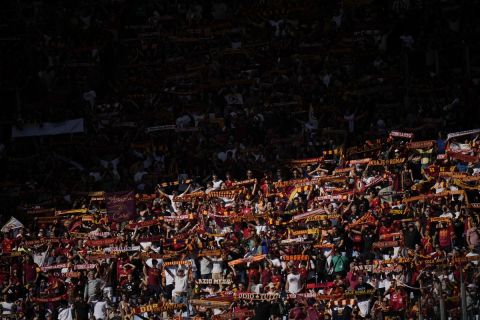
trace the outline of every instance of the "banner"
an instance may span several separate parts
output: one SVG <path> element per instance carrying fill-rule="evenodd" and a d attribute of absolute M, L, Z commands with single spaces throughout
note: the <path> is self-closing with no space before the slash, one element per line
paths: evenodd
<path fill-rule="evenodd" d="M 411 139 L 415 136 L 414 135 L 413 133 L 401 132 L 397 131 L 393 131 L 391 132 L 390 133 L 390 137 L 395 137 L 402 138 Z"/>
<path fill-rule="evenodd" d="M 142 258 L 149 259 L 158 259 L 156 260 L 165 259 L 172 259 L 177 258 L 178 254 L 164 254 L 152 252 L 143 252 L 139 254 Z"/>
<path fill-rule="evenodd" d="M 176 202 L 190 202 L 197 199 L 205 197 L 205 192 L 203 191 L 197 191 L 199 192 L 194 192 L 181 196 L 177 196 L 173 198 L 173 201 Z"/>
<path fill-rule="evenodd" d="M 346 177 L 344 176 L 323 176 L 319 177 L 315 177 L 308 181 L 297 183 L 296 182 L 295 187 L 305 187 L 309 186 L 320 185 L 321 183 L 330 182 L 336 182 L 338 183 L 345 182 Z"/>
<path fill-rule="evenodd" d="M 70 232 L 71 237 L 75 238 L 76 239 L 86 239 L 88 238 L 88 234 L 86 233 L 74 232 Z"/>
<path fill-rule="evenodd" d="M 478 203 L 471 203 L 469 204 L 469 208 L 476 209 L 480 209 L 480 203 L 476 202 Z"/>
<path fill-rule="evenodd" d="M 466 135 L 476 134 L 480 133 L 480 129 L 472 129 L 474 130 L 469 130 L 458 132 L 453 133 L 449 133 L 447 136 L 447 141 L 453 138 L 454 138 Z"/>
<path fill-rule="evenodd" d="M 52 214 L 56 213 L 55 212 L 55 208 L 31 208 L 26 210 L 27 214 L 32 215 Z"/>
<path fill-rule="evenodd" d="M 197 255 L 197 257 L 212 256 L 218 256 L 222 255 L 222 250 L 218 249 L 216 250 L 204 250 L 200 251 Z M 222 235 L 223 237 L 226 235 Z"/>
<path fill-rule="evenodd" d="M 396 247 L 400 246 L 401 242 L 399 241 L 382 241 L 380 242 L 374 242 L 373 244 L 373 248 L 381 248 Z"/>
<path fill-rule="evenodd" d="M 135 196 L 133 191 L 125 191 L 127 192 L 122 192 L 106 193 L 105 201 L 107 213 L 109 217 L 110 221 L 121 222 L 130 220 L 134 218 L 136 213 L 135 200 Z"/>
<path fill-rule="evenodd" d="M 408 263 L 412 262 L 412 259 L 410 258 L 392 258 L 394 259 L 380 260 L 375 260 L 373 261 L 374 265 L 384 265 L 391 264 L 404 263 Z"/>
<path fill-rule="evenodd" d="M 475 163 L 479 162 L 479 157 L 476 155 L 470 155 L 464 154 L 460 152 L 449 152 L 447 153 L 449 157 L 454 159 L 459 160 L 462 162 L 469 163 Z"/>
<path fill-rule="evenodd" d="M 367 295 L 373 295 L 376 291 L 376 289 L 368 289 L 366 290 L 348 290 L 343 293 L 344 296 L 347 297 Z"/>
<path fill-rule="evenodd" d="M 269 301 L 276 300 L 280 297 L 280 293 L 258 293 L 240 292 L 236 292 L 235 294 L 235 298 L 242 300 L 246 300 L 265 301 Z"/>
<path fill-rule="evenodd" d="M 362 226 L 360 225 L 366 224 L 375 225 L 376 223 L 376 219 L 372 214 L 371 212 L 367 212 L 367 213 L 363 215 L 363 216 L 349 224 L 349 227 Z"/>
<path fill-rule="evenodd" d="M 196 306 L 200 306 L 208 308 L 229 308 L 231 304 L 231 302 L 227 301 L 205 300 L 207 299 L 190 299 L 189 302 L 192 305 Z"/>
<path fill-rule="evenodd" d="M 280 258 L 284 261 L 307 261 L 309 260 L 309 256 L 307 255 L 284 255 Z"/>
<path fill-rule="evenodd" d="M 229 285 L 233 283 L 232 279 L 198 279 L 194 282 L 197 284 L 202 285 L 208 285 L 212 284 L 219 285 Z"/>
<path fill-rule="evenodd" d="M 316 244 L 315 243 L 314 248 L 323 249 L 332 249 L 336 246 L 332 243 L 324 243 L 320 244 Z"/>
<path fill-rule="evenodd" d="M 141 246 L 132 246 L 128 247 L 108 247 L 104 248 L 104 252 L 107 253 L 112 253 L 131 252 L 136 252 L 141 250 Z"/>
<path fill-rule="evenodd" d="M 475 182 L 480 181 L 480 175 L 475 175 L 477 176 L 469 176 L 463 177 L 461 178 L 462 182 Z"/>
<path fill-rule="evenodd" d="M 239 188 L 238 189 L 222 190 L 212 191 L 207 194 L 208 198 L 234 198 L 243 190 Z"/>
<path fill-rule="evenodd" d="M 88 209 L 87 208 L 83 208 L 81 209 L 61 210 L 54 211 L 56 216 L 69 215 L 81 214 L 82 215 L 87 213 L 88 211 Z"/>
<path fill-rule="evenodd" d="M 32 302 L 42 303 L 46 303 L 57 302 L 63 300 L 68 300 L 68 294 L 64 294 L 64 295 L 53 297 L 44 298 L 34 297 L 32 298 Z"/>
<path fill-rule="evenodd" d="M 326 211 L 322 208 L 320 208 L 318 209 L 312 210 L 312 211 L 294 215 L 294 216 L 291 221 L 297 221 L 309 218 L 320 214 L 324 214 L 325 212 Z M 285 212 L 284 213 L 285 215 Z"/>
<path fill-rule="evenodd" d="M 154 303 L 156 304 L 152 304 L 144 305 L 136 307 L 132 307 L 132 313 L 135 314 L 139 314 L 147 312 L 156 313 L 158 313 L 166 311 L 170 311 L 184 308 L 185 306 L 184 304 L 170 303 Z"/>
<path fill-rule="evenodd" d="M 111 259 L 118 258 L 118 255 L 112 254 L 90 254 L 86 256 L 85 259 L 89 261 L 96 261 L 100 259 Z"/>
<path fill-rule="evenodd" d="M 163 235 L 151 235 L 153 236 L 148 236 L 139 238 L 138 241 L 139 243 L 146 242 L 159 242 L 163 241 L 164 237 Z"/>
<path fill-rule="evenodd" d="M 89 240 L 86 241 L 85 244 L 90 247 L 101 246 L 109 246 L 113 244 L 117 243 L 121 241 L 120 238 L 109 238 L 107 239 Z"/>
<path fill-rule="evenodd" d="M 442 177 L 447 178 L 460 179 L 464 180 L 467 176 L 467 174 L 463 172 L 453 172 L 449 171 L 447 172 L 439 172 L 439 176 Z"/>
<path fill-rule="evenodd" d="M 75 265 L 74 268 L 76 270 L 89 270 L 94 269 L 96 268 L 96 264 L 77 264 L 79 265 Z"/>
<path fill-rule="evenodd" d="M 172 186 L 178 186 L 181 182 L 177 180 L 178 181 L 163 182 L 158 184 L 157 186 L 164 187 L 164 188 Z M 190 179 L 186 179 L 188 180 L 181 181 L 185 184 L 189 184 L 193 181 Z"/>
<path fill-rule="evenodd" d="M 363 164 L 367 164 L 371 161 L 373 160 L 370 158 L 365 158 L 361 159 L 351 160 L 347 161 L 347 164 L 352 165 Z"/>
<path fill-rule="evenodd" d="M 138 227 L 139 229 L 153 226 L 162 224 L 162 221 L 158 220 L 153 220 L 142 221 L 138 222 L 130 223 L 126 226 L 126 229 L 133 230 Z"/>
<path fill-rule="evenodd" d="M 48 244 L 53 243 L 58 243 L 61 241 L 57 238 L 47 238 L 47 239 L 29 240 L 28 240 L 24 242 L 25 246 L 30 247 L 35 246 Z"/>
<path fill-rule="evenodd" d="M 381 240 L 388 239 L 402 239 L 403 237 L 403 233 L 401 232 L 396 232 L 392 233 L 384 234 L 380 235 L 379 239 Z"/>
<path fill-rule="evenodd" d="M 429 149 L 433 147 L 435 143 L 435 141 L 433 140 L 428 140 L 424 141 L 419 141 L 411 142 L 407 143 L 407 149 Z"/>
<path fill-rule="evenodd" d="M 260 254 L 262 255 L 250 256 L 250 257 L 233 260 L 229 262 L 228 263 L 229 266 L 234 266 L 239 264 L 243 264 L 256 262 L 264 260 L 266 257 L 266 255 L 264 254 Z"/>
<path fill-rule="evenodd" d="M 168 261 L 163 263 L 163 266 L 167 267 L 168 266 L 186 265 L 190 266 L 192 265 L 192 261 L 188 260 L 178 260 L 176 261 Z"/>
<path fill-rule="evenodd" d="M 463 190 L 448 190 L 450 191 L 446 191 L 434 194 L 416 196 L 408 198 L 403 199 L 402 202 L 405 203 L 413 202 L 423 200 L 431 199 L 448 196 L 453 195 L 464 195 L 465 191 Z"/>
<path fill-rule="evenodd" d="M 326 201 L 324 200 L 339 202 L 348 202 L 350 197 L 350 196 L 354 194 L 352 189 L 352 191 L 347 194 L 339 194 L 333 195 L 319 196 L 314 199 L 317 201 Z"/>
<path fill-rule="evenodd" d="M 213 315 L 212 320 L 231 320 L 241 318 L 239 319 L 244 319 L 246 318 L 255 316 L 255 314 L 254 310 L 247 310 L 243 311 L 237 311 L 229 312 L 221 314 Z"/>
<path fill-rule="evenodd" d="M 402 209 L 391 209 L 389 212 L 389 214 L 394 215 L 405 215 L 406 213 L 406 211 Z"/>
<path fill-rule="evenodd" d="M 290 229 L 288 230 L 290 235 L 293 236 L 313 235 L 319 234 L 323 234 L 323 230 L 317 228 L 313 228 L 311 229 L 294 230 Z"/>
<path fill-rule="evenodd" d="M 372 160 L 368 162 L 369 166 L 380 166 L 395 165 L 402 164 L 405 162 L 405 158 L 396 158 L 398 159 L 380 160 Z"/>
<path fill-rule="evenodd" d="M 290 164 L 298 165 L 302 165 L 311 164 L 322 162 L 323 158 L 324 157 L 320 157 L 318 158 L 313 158 L 303 159 L 289 160 Z"/>
<path fill-rule="evenodd" d="M 432 217 L 428 220 L 432 223 L 448 223 L 452 222 L 452 219 L 448 217 Z"/>
<path fill-rule="evenodd" d="M 246 179 L 248 180 L 238 181 L 233 183 L 232 186 L 234 187 L 238 187 L 243 186 L 250 185 L 255 183 L 256 179 Z"/>
<path fill-rule="evenodd" d="M 174 130 L 176 130 L 176 125 L 162 125 L 158 126 L 155 126 L 149 127 L 145 129 L 145 133 L 149 133 L 161 131 Z"/>
<path fill-rule="evenodd" d="M 327 288 L 331 288 L 335 286 L 336 285 L 335 282 L 331 281 L 333 282 L 317 283 L 310 283 L 306 284 L 306 289 L 314 289 Z"/>
<path fill-rule="evenodd" d="M 401 272 L 404 268 L 400 265 L 391 266 L 373 265 L 358 265 L 360 266 L 355 266 L 354 265 L 353 270 L 358 271 L 364 271 L 376 273 L 384 273 L 397 272 Z"/>
<path fill-rule="evenodd" d="M 67 266 L 69 265 L 65 263 L 63 264 L 58 264 L 54 265 L 46 266 L 41 267 L 41 271 L 44 272 L 48 271 L 61 269 L 69 267 Z"/>
<path fill-rule="evenodd" d="M 305 178 L 303 179 L 295 179 L 284 181 L 273 182 L 274 187 L 278 188 L 282 188 L 292 186 L 296 186 L 294 185 L 305 183 L 310 181 L 311 180 Z"/>
<path fill-rule="evenodd" d="M 341 217 L 341 215 L 339 214 L 332 214 L 330 215 L 317 215 L 309 217 L 306 220 L 306 222 L 321 221 L 335 219 L 340 219 Z"/>
<path fill-rule="evenodd" d="M 474 255 L 476 256 L 472 256 L 456 257 L 452 258 L 452 263 L 457 264 L 463 264 L 475 261 L 479 261 L 480 259 L 480 255 Z"/>
<path fill-rule="evenodd" d="M 57 276 L 64 278 L 80 278 L 81 276 L 81 272 L 67 272 L 65 273 L 61 273 Z M 53 275 L 56 276 L 58 275 Z"/>
<path fill-rule="evenodd" d="M 333 173 L 335 175 L 339 174 L 343 174 L 348 173 L 354 170 L 356 168 L 352 167 L 347 167 L 345 168 L 339 168 L 334 170 Z"/>
<path fill-rule="evenodd" d="M 378 177 L 376 177 L 373 179 L 367 184 L 361 186 L 360 190 L 357 190 L 362 193 L 366 191 L 369 188 L 373 186 L 383 182 L 384 181 L 384 177 L 380 176 Z"/>
<path fill-rule="evenodd" d="M 306 293 L 288 294 L 287 297 L 289 299 L 296 299 L 300 297 L 305 298 L 314 298 L 317 300 L 322 300 L 322 301 L 338 299 L 343 297 L 344 296 L 340 293 L 336 294 L 319 294 L 315 292 L 310 292 Z"/>
<path fill-rule="evenodd" d="M 61 122 L 46 122 L 39 124 L 26 124 L 21 128 L 14 126 L 12 128 L 12 138 L 32 137 L 37 136 L 45 136 L 65 134 L 81 133 L 84 132 L 84 121 L 83 117 L 78 119 L 69 120 Z"/>

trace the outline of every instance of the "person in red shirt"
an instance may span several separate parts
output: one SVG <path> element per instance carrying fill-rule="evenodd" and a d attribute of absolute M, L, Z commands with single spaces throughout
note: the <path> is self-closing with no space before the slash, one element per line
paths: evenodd
<path fill-rule="evenodd" d="M 231 175 L 228 171 L 226 174 L 226 177 L 224 183 L 225 188 L 232 188 L 235 182 L 231 177 Z"/>
<path fill-rule="evenodd" d="M 307 281 L 308 273 L 307 264 L 310 262 L 308 261 L 305 263 L 300 263 L 299 266 L 298 271 L 300 275 L 301 279 L 304 283 Z"/>
<path fill-rule="evenodd" d="M 427 229 L 424 233 L 424 235 L 421 240 L 421 245 L 423 249 L 426 254 L 431 254 L 433 251 L 433 241 L 429 234 L 429 232 Z"/>
<path fill-rule="evenodd" d="M 160 295 L 162 291 L 161 284 L 161 271 L 158 267 L 158 262 L 156 259 L 152 259 L 151 264 L 153 265 L 150 267 L 145 264 L 143 271 L 147 288 L 149 292 L 154 294 L 156 295 Z"/>
<path fill-rule="evenodd" d="M 394 226 L 390 223 L 387 221 L 383 221 L 382 224 L 379 229 L 379 234 L 380 236 L 385 235 L 387 235 L 395 232 L 396 230 Z M 393 237 L 389 236 L 385 237 L 385 236 L 381 238 L 385 241 L 389 241 L 393 240 Z"/>
<path fill-rule="evenodd" d="M 127 278 L 128 274 L 132 273 L 134 271 L 135 267 L 134 265 L 130 263 L 130 259 L 127 258 L 117 259 L 117 279 L 120 283 L 120 285 L 123 285 Z"/>
<path fill-rule="evenodd" d="M 8 234 L 5 234 L 5 236 L 2 242 L 2 247 L 3 253 L 11 253 L 13 249 L 14 241 L 15 243 L 14 239 L 11 239 Z"/>
<path fill-rule="evenodd" d="M 50 271 L 48 274 L 47 279 L 48 283 L 48 287 L 47 291 L 48 293 L 57 295 L 63 291 L 64 287 L 64 282 L 58 277 L 54 275 L 53 271 Z"/>
<path fill-rule="evenodd" d="M 272 280 L 272 271 L 268 265 L 265 265 L 265 266 L 261 272 L 260 277 L 263 288 L 267 288 L 266 287 Z"/>
<path fill-rule="evenodd" d="M 379 196 L 372 198 L 369 203 L 371 209 L 376 209 L 380 207 L 382 203 L 381 204 L 381 200 Z"/>
<path fill-rule="evenodd" d="M 251 266 L 248 270 L 247 277 L 248 275 L 248 290 L 250 291 L 251 286 L 254 285 L 258 284 L 260 279 L 260 273 L 258 269 L 258 266 Z"/>
<path fill-rule="evenodd" d="M 281 288 L 282 284 L 282 280 L 283 278 L 281 274 L 279 273 L 277 268 L 273 268 L 272 271 L 271 282 L 276 286 L 274 287 L 278 290 Z"/>
<path fill-rule="evenodd" d="M 390 310 L 394 312 L 401 312 L 406 308 L 407 304 L 407 297 L 406 293 L 393 282 L 392 286 L 389 291 L 390 296 L 389 303 Z"/>
<path fill-rule="evenodd" d="M 437 229 L 435 235 L 436 243 L 438 243 L 442 249 L 447 250 L 445 251 L 450 251 L 451 246 L 452 244 L 452 240 L 454 236 L 454 232 L 452 227 L 451 224 L 443 225 L 441 222 L 437 227 Z"/>

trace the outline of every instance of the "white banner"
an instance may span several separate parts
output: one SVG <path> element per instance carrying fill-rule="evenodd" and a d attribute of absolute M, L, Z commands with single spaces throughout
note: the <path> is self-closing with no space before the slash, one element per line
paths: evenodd
<path fill-rule="evenodd" d="M 472 129 L 474 130 L 469 130 L 458 132 L 453 133 L 449 133 L 447 137 L 447 141 L 453 138 L 454 138 L 467 135 L 475 134 L 480 133 L 480 129 Z"/>
<path fill-rule="evenodd" d="M 21 128 L 14 126 L 12 128 L 12 138 L 30 137 L 37 136 L 44 136 L 66 134 L 80 133 L 84 132 L 84 121 L 83 117 L 78 119 L 74 119 L 61 122 L 45 122 L 41 124 L 27 124 Z"/>

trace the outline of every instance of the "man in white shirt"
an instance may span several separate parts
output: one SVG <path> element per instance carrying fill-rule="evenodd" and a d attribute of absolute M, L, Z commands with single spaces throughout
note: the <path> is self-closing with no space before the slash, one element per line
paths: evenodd
<path fill-rule="evenodd" d="M 300 292 L 303 288 L 301 281 L 301 278 L 299 273 L 297 269 L 292 269 L 288 275 L 287 276 L 286 286 L 285 288 L 287 292 L 287 293 L 291 293 L 295 294 Z"/>
<path fill-rule="evenodd" d="M 170 203 L 172 208 L 175 213 L 178 213 L 179 209 L 177 206 L 177 203 L 173 199 L 178 197 L 180 198 L 189 192 L 190 188 L 190 184 L 184 192 L 179 195 L 177 191 L 173 191 L 172 195 L 167 194 L 161 190 L 160 186 L 157 185 L 156 191 L 158 191 L 160 195 L 164 197 L 169 199 Z"/>
<path fill-rule="evenodd" d="M 101 297 L 100 300 L 95 302 L 93 314 L 96 320 L 104 320 L 106 319 L 106 315 L 108 303 L 104 297 Z"/>
<path fill-rule="evenodd" d="M 223 260 L 221 257 L 217 256 L 216 256 L 211 259 L 213 265 L 212 270 L 212 279 L 220 279 L 222 278 L 223 266 Z"/>
<path fill-rule="evenodd" d="M 176 274 L 174 275 L 169 268 L 165 268 L 166 272 L 174 279 L 174 287 L 172 293 L 172 299 L 176 303 L 182 303 L 187 304 L 188 298 L 189 275 L 191 271 L 191 266 L 188 267 L 188 271 L 185 273 L 185 266 L 181 266 L 176 270 Z"/>
<path fill-rule="evenodd" d="M 221 186 L 223 182 L 220 178 L 219 180 L 218 177 L 215 173 L 214 175 L 213 173 L 212 178 L 213 189 L 216 190 L 220 189 Z"/>
<path fill-rule="evenodd" d="M 201 278 L 204 279 L 209 279 L 211 276 L 212 270 L 212 266 L 213 268 L 212 261 L 208 258 L 206 257 L 202 257 L 200 260 L 200 270 Z"/>
<path fill-rule="evenodd" d="M 60 320 L 73 320 L 72 307 L 72 306 L 65 303 L 62 303 L 58 310 L 58 315 L 57 319 Z"/>
<path fill-rule="evenodd" d="M 8 299 L 4 299 L 4 301 L 0 302 L 0 304 L 2 308 L 2 315 L 8 315 L 12 314 L 12 310 L 14 305 L 15 304 L 6 300 Z M 5 293 L 4 297 L 6 298 L 7 296 Z"/>

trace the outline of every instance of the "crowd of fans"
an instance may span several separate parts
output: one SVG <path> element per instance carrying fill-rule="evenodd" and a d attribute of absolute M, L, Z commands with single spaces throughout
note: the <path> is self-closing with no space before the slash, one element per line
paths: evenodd
<path fill-rule="evenodd" d="M 449 133 L 446 139 L 415 141 L 412 133 L 393 131 L 386 137 L 345 149 L 324 150 L 319 157 L 283 160 L 290 172 L 279 170 L 259 175 L 251 169 L 236 177 L 228 172 L 223 177 L 214 173 L 205 184 L 186 178 L 157 184 L 155 193 L 111 192 L 97 191 L 76 194 L 72 209 L 60 210 L 38 206 L 23 209 L 36 218 L 27 227 L 13 217 L 2 229 L 2 317 L 21 319 L 226 319 L 415 319 L 420 315 L 425 319 L 440 319 L 442 314 L 456 320 L 465 311 L 471 318 L 479 315 L 478 287 L 480 283 L 478 212 L 480 208 L 480 168 L 479 145 L 480 129 Z"/>
<path fill-rule="evenodd" d="M 2 3 L 0 14 L 0 96 L 6 108 L 0 108 L 0 189 L 2 233 L 0 264 L 1 318 L 32 319 L 171 319 L 175 317 L 214 319 L 392 319 L 460 317 L 462 302 L 470 318 L 479 315 L 478 225 L 479 182 L 478 133 L 478 109 L 480 32 L 478 20 L 479 1 L 394 0 L 156 1 L 152 0 L 46 1 L 19 0 Z M 74 134 L 52 135 L 66 127 L 65 120 L 83 124 Z"/>

